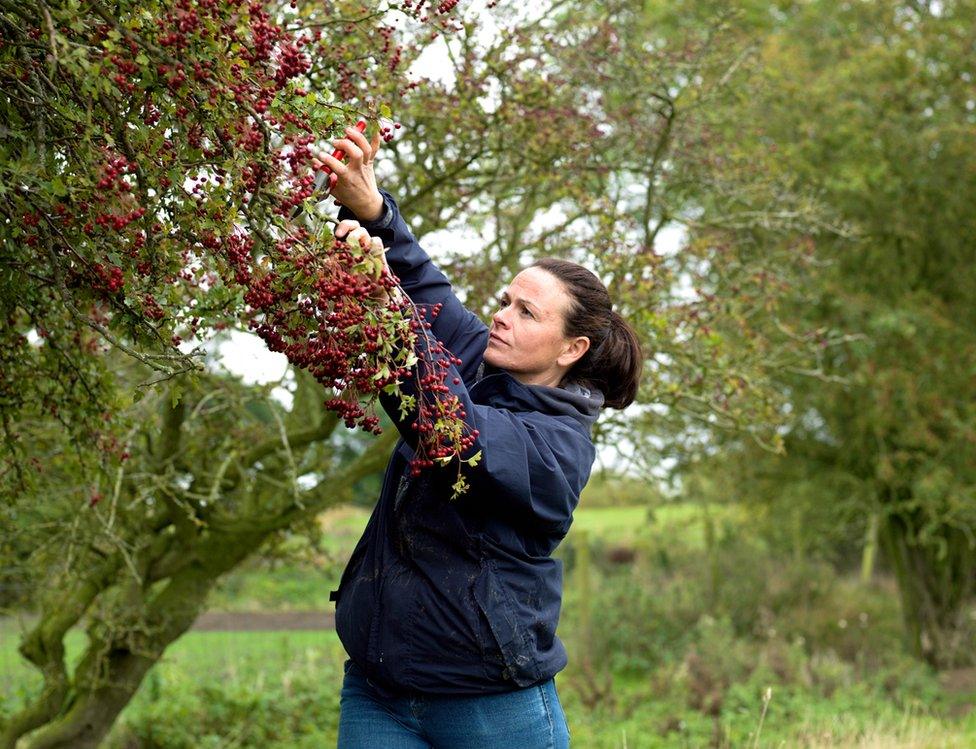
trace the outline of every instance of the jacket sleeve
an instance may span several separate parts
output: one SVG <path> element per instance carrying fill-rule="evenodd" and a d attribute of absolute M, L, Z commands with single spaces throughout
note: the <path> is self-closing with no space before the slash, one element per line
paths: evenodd
<path fill-rule="evenodd" d="M 473 420 L 479 432 L 476 448 L 482 450 L 482 459 L 475 468 L 462 467 L 473 489 L 473 501 L 492 503 L 484 511 L 513 519 L 518 518 L 530 526 L 548 532 L 566 533 L 582 491 L 588 480 L 595 457 L 595 449 L 588 435 L 555 417 L 537 413 L 516 413 L 487 406 L 476 405 Z M 453 462 L 446 470 L 455 470 Z"/>
<path fill-rule="evenodd" d="M 445 275 L 436 267 L 432 260 L 413 235 L 400 213 L 397 205 L 390 194 L 381 190 L 384 201 L 384 212 L 377 220 L 368 222 L 360 222 L 370 235 L 379 237 L 388 249 L 386 256 L 391 270 L 400 280 L 401 286 L 415 305 L 426 308 L 429 322 L 431 308 L 439 303 L 443 306 L 432 322 L 431 332 L 452 354 L 463 361 L 458 369 L 459 375 L 465 382 L 473 382 L 488 342 L 488 328 L 475 314 L 463 306 Z M 352 211 L 343 206 L 338 213 L 339 219 L 356 218 Z"/>
<path fill-rule="evenodd" d="M 478 433 L 472 445 L 462 453 L 462 458 L 467 459 L 480 452 L 481 456 L 476 466 L 463 465 L 462 470 L 472 488 L 470 501 L 492 504 L 477 509 L 490 514 L 499 514 L 545 532 L 566 533 L 581 492 L 588 480 L 595 457 L 595 449 L 589 435 L 571 419 L 535 412 L 518 412 L 473 402 L 466 384 L 458 375 L 453 364 L 446 368 L 444 383 L 450 392 L 440 394 L 441 399 L 457 396 L 468 434 Z M 379 399 L 397 427 L 405 443 L 416 451 L 418 444 L 418 432 L 414 425 L 417 415 L 415 410 L 400 417 L 398 402 L 392 395 L 382 394 Z M 400 391 L 430 404 L 435 395 L 417 388 L 416 376 L 400 380 Z M 457 462 L 453 461 L 444 468 L 436 464 L 427 470 L 453 472 L 457 471 Z M 417 355 L 421 358 L 426 351 L 418 345 Z"/>

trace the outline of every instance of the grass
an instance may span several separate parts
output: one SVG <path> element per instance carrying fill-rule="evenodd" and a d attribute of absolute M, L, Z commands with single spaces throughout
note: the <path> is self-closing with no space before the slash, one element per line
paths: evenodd
<path fill-rule="evenodd" d="M 667 503 L 652 507 L 644 505 L 608 507 L 579 507 L 574 514 L 574 521 L 567 539 L 570 543 L 581 530 L 607 543 L 627 543 L 664 528 L 683 542 L 695 548 L 703 548 L 705 528 L 702 507 L 691 503 Z M 708 508 L 713 522 L 720 525 L 739 522 L 742 514 L 741 509 L 731 505 Z"/>
<path fill-rule="evenodd" d="M 324 533 L 320 552 L 310 564 L 274 563 L 258 560 L 246 564 L 223 579 L 212 595 L 210 605 L 212 609 L 224 611 L 299 610 L 332 609 L 327 595 L 337 586 L 343 569 L 368 520 L 370 511 L 365 508 L 347 506 L 325 513 L 320 520 Z M 650 528 L 666 526 L 697 547 L 703 546 L 703 527 L 699 508 L 686 505 L 665 505 L 651 514 L 646 506 L 580 508 L 575 512 L 574 523 L 565 543 L 570 544 L 583 532 L 610 544 L 629 544 Z M 716 513 L 720 516 L 731 516 L 731 511 Z"/>
<path fill-rule="evenodd" d="M 338 716 L 338 696 L 345 653 L 333 632 L 191 632 L 175 643 L 152 671 L 119 720 L 105 749 L 139 746 L 169 747 L 226 746 L 285 748 L 335 745 Z M 557 676 L 557 687 L 570 724 L 574 745 L 588 749 L 691 747 L 714 745 L 724 747 L 858 747 L 869 749 L 976 746 L 976 718 L 972 713 L 956 724 L 928 713 L 923 705 L 902 706 L 881 699 L 865 684 L 855 684 L 825 697 L 796 687 L 774 687 L 761 733 L 757 736 L 765 689 L 759 682 L 737 685 L 719 716 L 713 717 L 687 707 L 679 688 L 663 695 L 642 679 L 613 675 L 614 705 L 585 706 L 580 697 L 578 668 L 571 668 Z"/>
<path fill-rule="evenodd" d="M 555 678 L 575 745 L 586 749 L 647 747 L 857 747 L 871 749 L 976 746 L 976 694 L 948 694 L 924 667 L 903 657 L 884 667 L 885 658 L 851 661 L 863 648 L 890 649 L 892 638 L 885 628 L 897 620 L 897 606 L 885 590 L 866 590 L 844 580 L 826 578 L 809 611 L 785 602 L 777 626 L 786 629 L 791 614 L 805 627 L 807 645 L 799 646 L 781 634 L 782 644 L 760 642 L 729 623 L 707 625 L 696 595 L 704 577 L 700 559 L 704 540 L 702 508 L 692 505 L 663 505 L 648 519 L 647 506 L 579 508 L 566 550 L 585 537 L 600 546 L 635 545 L 643 554 L 634 565 L 593 566 L 594 621 L 599 622 L 587 646 L 578 631 L 580 601 L 571 564 L 559 632 L 570 653 L 570 666 Z M 189 632 L 169 648 L 120 717 L 106 748 L 263 747 L 286 749 L 335 745 L 344 652 L 334 632 Z M 323 517 L 325 542 L 309 564 L 254 564 L 229 577 L 213 597 L 212 607 L 227 610 L 332 608 L 326 598 L 368 519 L 367 509 L 346 508 Z M 17 654 L 18 627 L 9 619 L 0 625 L 0 710 L 8 712 L 39 688 L 41 679 Z M 745 568 L 733 566 L 730 579 L 738 597 L 771 574 L 758 557 Z M 711 520 L 741 536 L 745 521 L 731 508 L 714 508 Z M 852 620 L 863 610 L 870 611 L 870 628 L 859 634 L 836 626 L 839 615 Z M 66 641 L 68 663 L 77 658 L 86 641 L 81 631 L 71 631 Z M 715 710 L 700 706 L 700 693 L 708 692 L 710 680 L 720 683 Z M 581 665 L 588 651 L 598 665 L 595 680 Z M 670 569 L 657 567 L 659 545 L 668 550 Z M 643 660 L 629 660 L 628 642 L 652 643 L 650 647 L 631 650 Z M 701 656 L 705 672 L 687 655 L 692 647 Z M 593 698 L 602 680 L 610 687 L 603 698 Z M 763 714 L 766 689 L 772 694 Z"/>

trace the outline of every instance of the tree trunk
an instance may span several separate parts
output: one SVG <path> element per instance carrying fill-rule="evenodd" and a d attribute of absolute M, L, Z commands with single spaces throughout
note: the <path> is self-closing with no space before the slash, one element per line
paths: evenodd
<path fill-rule="evenodd" d="M 869 518 L 867 528 L 865 534 L 865 541 L 862 553 L 862 558 L 860 578 L 862 584 L 866 585 L 870 583 L 873 577 L 876 557 L 878 546 L 879 522 L 879 512 L 872 512 Z"/>
<path fill-rule="evenodd" d="M 149 601 L 140 598 L 130 603 L 128 610 L 120 603 L 116 614 L 119 621 L 129 621 L 136 617 L 144 617 L 144 627 L 122 627 L 114 637 L 106 639 L 97 623 L 90 624 L 88 631 L 90 645 L 78 664 L 73 681 L 62 703 L 58 717 L 48 722 L 28 739 L 25 749 L 95 749 L 108 733 L 119 714 L 135 694 L 147 673 L 171 644 L 189 629 L 205 605 L 208 594 L 221 575 L 236 566 L 258 546 L 267 532 L 262 531 L 248 536 L 215 534 L 201 544 L 194 555 L 195 560 L 173 575 L 166 587 Z M 8 746 L 16 746 L 16 735 Z"/>
<path fill-rule="evenodd" d="M 107 683 L 93 690 L 75 695 L 70 707 L 66 713 L 47 725 L 30 739 L 26 749 L 95 749 L 105 737 L 118 715 L 136 692 L 144 676 L 162 654 L 165 644 L 157 643 L 162 646 L 153 657 L 142 654 L 136 655 L 126 651 L 120 651 L 112 654 L 102 664 Z"/>
<path fill-rule="evenodd" d="M 115 574 L 122 562 L 112 557 L 83 581 L 74 580 L 74 589 L 51 589 L 47 594 L 52 601 L 20 650 L 45 676 L 45 687 L 33 701 L 0 726 L 0 749 L 86 748 L 98 746 L 168 646 L 189 629 L 204 606 L 208 593 L 218 580 L 261 546 L 268 536 L 349 498 L 356 481 L 382 468 L 397 437 L 396 429 L 390 430 L 350 464 L 328 476 L 298 498 L 257 506 L 251 514 L 242 511 L 231 517 L 210 517 L 203 530 L 174 520 L 174 526 L 184 531 L 160 536 L 166 525 L 144 529 L 156 539 L 147 544 L 132 543 L 141 550 L 133 559 L 133 576 Z M 96 601 L 101 608 L 99 620 L 88 624 L 89 645 L 70 679 L 64 663 L 63 637 Z M 287 440 L 292 449 L 323 440 L 330 434 L 337 420 L 326 418 L 318 426 L 298 430 Z M 273 453 L 280 436 L 258 443 L 243 462 L 246 466 Z M 174 516 L 185 512 L 181 505 L 171 505 Z M 167 413 L 174 419 L 182 412 L 171 408 Z M 171 424 L 166 434 L 177 435 L 179 431 Z M 175 435 L 168 449 L 175 450 Z"/>
<path fill-rule="evenodd" d="M 959 529 L 947 528 L 933 538 L 941 543 L 920 544 L 912 532 L 912 518 L 893 514 L 887 516 L 881 524 L 881 538 L 885 552 L 895 573 L 901 599 L 904 619 L 911 646 L 915 653 L 936 668 L 948 668 L 972 664 L 974 660 L 974 628 L 967 618 L 967 608 L 972 602 L 976 580 L 976 550 L 968 537 Z"/>

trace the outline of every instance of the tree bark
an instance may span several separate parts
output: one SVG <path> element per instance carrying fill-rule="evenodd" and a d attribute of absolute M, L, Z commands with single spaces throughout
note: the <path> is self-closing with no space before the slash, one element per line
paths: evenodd
<path fill-rule="evenodd" d="M 881 542 L 895 574 L 901 599 L 904 621 L 910 644 L 915 654 L 937 668 L 948 668 L 973 664 L 976 653 L 974 646 L 974 629 L 966 617 L 967 607 L 972 601 L 976 579 L 976 550 L 968 536 L 958 529 L 947 529 L 937 535 L 947 541 L 940 547 L 920 543 L 914 536 L 912 518 L 891 513 L 881 523 Z"/>
<path fill-rule="evenodd" d="M 238 534 L 214 534 L 207 538 L 193 554 L 193 560 L 173 576 L 165 588 L 147 603 L 141 599 L 130 604 L 136 611 L 120 609 L 117 613 L 121 621 L 131 620 L 133 615 L 144 616 L 145 627 L 122 629 L 115 638 L 104 638 L 97 623 L 90 624 L 88 631 L 90 644 L 77 667 L 73 686 L 60 706 L 63 713 L 30 738 L 25 749 L 95 749 L 105 737 L 118 716 L 137 691 L 145 676 L 170 645 L 190 628 L 204 607 L 208 594 L 221 575 L 233 568 L 260 545 L 266 533 Z"/>

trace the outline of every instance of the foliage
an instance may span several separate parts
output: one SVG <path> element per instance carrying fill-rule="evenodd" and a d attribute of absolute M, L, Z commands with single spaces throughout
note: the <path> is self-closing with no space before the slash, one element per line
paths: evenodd
<path fill-rule="evenodd" d="M 382 301 L 396 282 L 372 253 L 335 243 L 327 228 L 288 219 L 312 195 L 311 148 L 357 116 L 389 115 L 389 106 L 371 97 L 395 94 L 410 85 L 397 72 L 403 52 L 383 11 L 353 1 L 296 6 L 237 0 L 167 3 L 121 3 L 112 8 L 69 1 L 60 4 L 6 5 L 0 18 L 7 40 L 0 61 L 6 137 L 0 154 L 4 283 L 0 289 L 4 329 L 0 411 L 11 462 L 3 476 L 12 489 L 23 490 L 29 477 L 17 448 L 36 419 L 54 416 L 75 438 L 106 427 L 118 410 L 146 391 L 120 392 L 102 354 L 109 346 L 124 351 L 150 369 L 157 382 L 200 370 L 200 350 L 179 346 L 234 324 L 252 328 L 274 349 L 340 394 L 328 401 L 349 425 L 378 430 L 378 417 L 366 413 L 380 392 L 399 392 L 398 381 L 417 365 L 417 381 L 439 371 L 435 362 L 418 362 L 412 346 L 423 323 L 413 305 Z M 422 441 L 435 459 L 464 448 L 464 436 L 449 429 L 458 418 L 445 398 L 434 396 L 440 407 Z M 115 432 L 99 448 L 101 462 L 117 462 L 122 451 Z M 451 3 L 432 8 L 433 26 L 451 28 Z M 354 59 L 372 60 L 366 75 L 353 75 Z"/>
<path fill-rule="evenodd" d="M 346 498 L 359 479 L 379 471 L 391 443 L 389 436 L 341 464 L 328 444 L 338 418 L 376 433 L 379 421 L 366 410 L 380 392 L 398 392 L 402 377 L 434 383 L 442 373 L 425 332 L 429 312 L 385 299 L 397 280 L 383 272 L 377 253 L 335 242 L 328 229 L 290 217 L 311 196 L 310 147 L 357 115 L 374 119 L 412 88 L 399 66 L 422 48 L 426 33 L 451 31 L 451 2 L 423 14 L 412 3 L 404 8 L 426 31 L 394 34 L 392 6 L 343 2 L 306 5 L 229 1 L 103 5 L 67 2 L 0 7 L 3 144 L 0 148 L 2 239 L 0 414 L 4 430 L 2 559 L 19 589 L 40 591 L 32 602 L 41 617 L 21 642 L 21 652 L 45 677 L 35 699 L 0 727 L 0 745 L 11 746 L 28 733 L 31 746 L 95 746 L 163 650 L 190 626 L 216 580 L 250 554 L 308 526 L 315 511 Z M 202 346 L 188 352 L 182 339 L 204 339 L 228 327 L 250 327 L 299 368 L 294 410 L 286 413 L 264 394 L 205 372 Z M 435 394 L 419 411 L 425 435 L 415 461 L 445 460 L 472 439 L 456 415 L 458 403 Z M 77 669 L 69 673 L 64 656 L 64 634 L 83 621 L 90 642 Z M 351 67 L 356 60 L 370 62 L 362 76 Z"/>
<path fill-rule="evenodd" d="M 976 414 L 969 393 L 976 361 L 974 271 L 972 248 L 974 182 L 972 87 L 973 7 L 966 3 L 927 4 L 891 2 L 844 5 L 818 2 L 786 7 L 747 29 L 761 44 L 762 85 L 736 108 L 736 135 L 744 153 L 763 158 L 774 152 L 768 168 L 818 195 L 855 233 L 848 238 L 827 235 L 816 241 L 815 258 L 821 269 L 778 313 L 779 324 L 788 331 L 813 330 L 842 344 L 823 347 L 811 372 L 781 372 L 794 418 L 782 435 L 789 457 L 775 461 L 737 440 L 724 441 L 711 460 L 688 471 L 704 475 L 721 497 L 764 503 L 763 516 L 785 536 L 793 535 L 798 552 L 848 553 L 866 548 L 865 570 L 879 541 L 898 579 L 909 640 L 931 663 L 947 666 L 971 660 L 975 635 L 969 615 L 976 590 L 976 453 Z"/>
<path fill-rule="evenodd" d="M 480 18 L 456 24 L 436 13 L 408 29 L 393 31 L 385 6 L 337 2 L 291 6 L 227 1 L 104 6 L 66 2 L 0 5 L 2 106 L 0 405 L 4 434 L 2 569 L 25 589 L 37 589 L 41 621 L 21 647 L 48 680 L 34 705 L 5 725 L 5 741 L 46 724 L 37 746 L 93 742 L 125 705 L 104 690 L 112 681 L 130 696 L 165 648 L 185 631 L 219 579 L 256 551 L 280 549 L 294 533 L 316 534 L 311 517 L 382 467 L 389 444 L 336 437 L 336 411 L 356 422 L 367 414 L 333 401 L 326 415 L 322 387 L 391 388 L 407 359 L 364 362 L 358 354 L 405 355 L 409 313 L 358 301 L 378 288 L 375 259 L 335 245 L 327 228 L 286 218 L 309 196 L 308 148 L 357 116 L 375 119 L 393 105 L 405 126 L 385 150 L 386 182 L 420 236 L 463 225 L 484 241 L 480 255 L 447 254 L 445 262 L 472 308 L 487 313 L 499 280 L 536 255 L 562 255 L 586 262 L 607 281 L 618 308 L 637 328 L 649 358 L 637 408 L 601 420 L 597 440 L 640 447 L 627 457 L 640 469 L 675 464 L 678 489 L 701 504 L 703 557 L 667 539 L 595 551 L 598 568 L 632 559 L 654 585 L 633 604 L 615 583 L 599 589 L 620 633 L 603 654 L 651 669 L 670 669 L 692 646 L 726 652 L 728 677 L 715 677 L 724 701 L 757 646 L 731 644 L 751 637 L 768 601 L 795 614 L 809 604 L 884 620 L 882 641 L 891 649 L 890 607 L 854 610 L 824 560 L 848 560 L 873 528 L 881 528 L 914 644 L 933 662 L 949 665 L 970 652 L 964 618 L 972 591 L 972 404 L 966 398 L 973 371 L 971 232 L 971 9 L 965 4 L 744 3 L 733 11 L 715 2 L 553 2 L 527 18 L 512 4 L 492 10 L 500 29 L 487 42 Z M 263 393 L 203 372 L 191 346 L 219 329 L 250 324 L 297 365 L 294 406 L 286 412 Z M 851 685 L 848 655 L 868 646 L 824 619 L 787 614 L 775 628 L 831 640 L 832 651 L 804 669 L 840 694 Z M 402 72 L 437 35 L 446 32 L 454 82 L 414 85 Z M 66 667 L 62 638 L 77 621 L 88 626 L 90 644 L 76 674 Z M 741 540 L 728 535 L 740 514 L 712 506 L 715 496 L 763 507 Z M 313 337 L 312 316 L 322 337 L 344 324 L 344 373 Z M 787 663 L 798 657 L 793 640 L 775 641 Z M 98 687 L 61 711 L 81 686 Z M 599 700 L 596 681 L 579 694 Z"/>
<path fill-rule="evenodd" d="M 679 519 L 639 531 L 630 544 L 635 556 L 623 562 L 609 534 L 571 535 L 563 556 L 567 563 L 565 614 L 559 630 L 571 655 L 559 688 L 564 704 L 577 719 L 574 736 L 594 746 L 622 746 L 620 731 L 627 730 L 628 745 L 667 746 L 684 741 L 695 745 L 736 746 L 753 742 L 767 689 L 772 694 L 762 732 L 763 742 L 785 741 L 786 745 L 804 745 L 819 735 L 826 745 L 851 745 L 858 734 L 891 731 L 899 713 L 919 711 L 936 725 L 956 709 L 965 713 L 970 694 L 943 691 L 932 671 L 903 648 L 900 608 L 890 579 L 867 585 L 836 572 L 830 565 L 797 561 L 751 536 L 749 518 L 728 519 L 712 550 Z M 590 544 L 592 565 L 581 569 L 579 543 Z M 843 725 L 829 723 L 839 713 L 866 718 Z M 599 612 L 599 626 L 586 629 L 584 611 Z"/>

